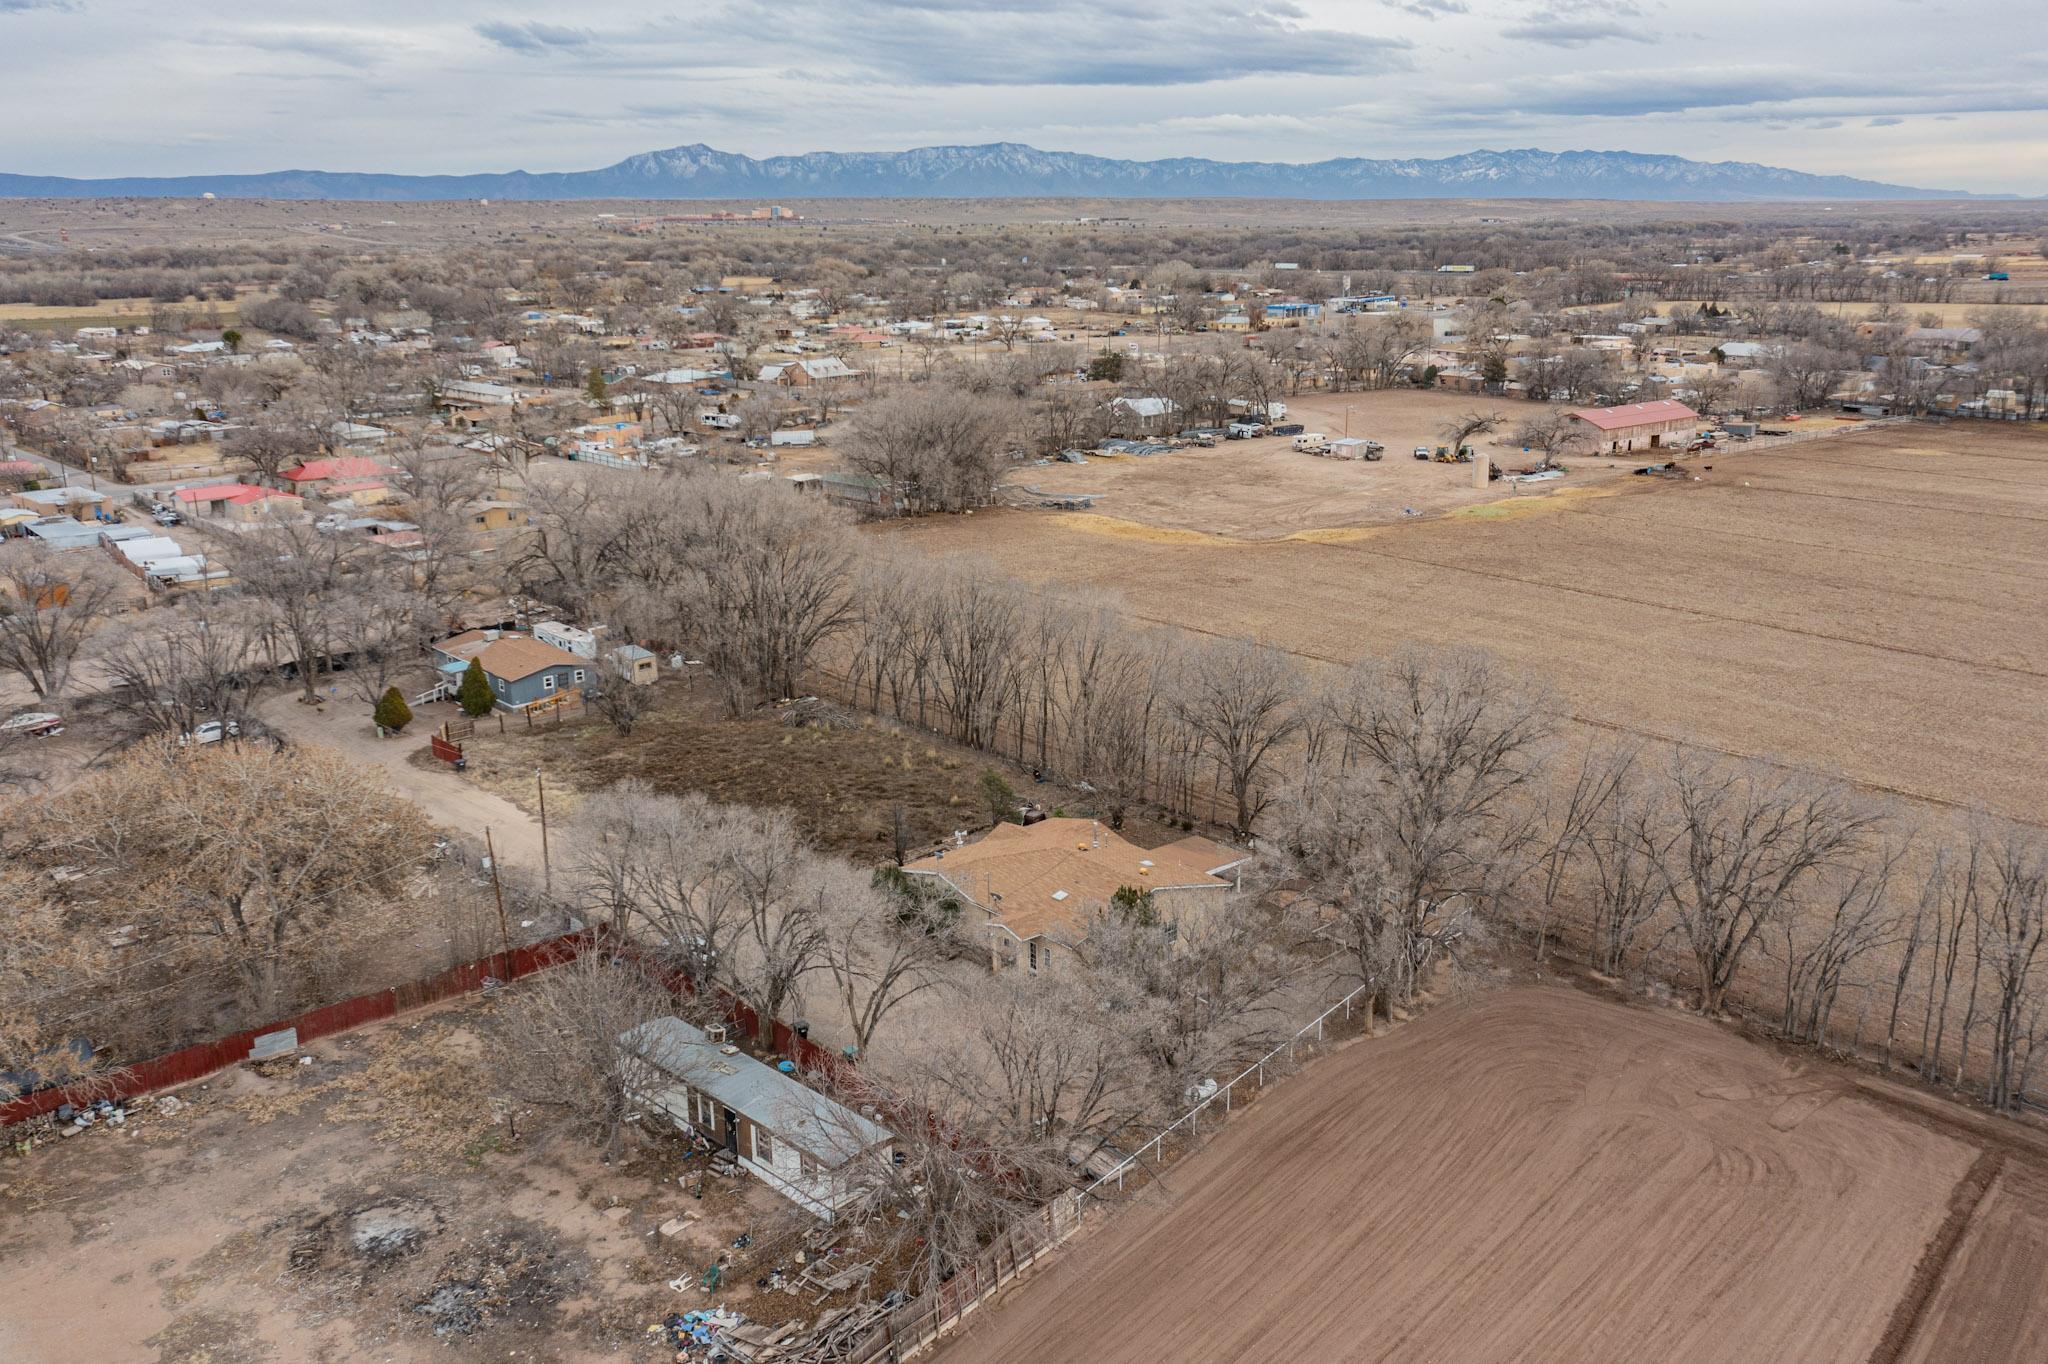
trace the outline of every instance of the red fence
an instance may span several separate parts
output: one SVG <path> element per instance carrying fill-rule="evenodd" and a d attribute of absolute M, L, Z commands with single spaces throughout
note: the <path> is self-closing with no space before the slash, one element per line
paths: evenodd
<path fill-rule="evenodd" d="M 298 1044 L 338 1033 L 438 1001 L 479 990 L 486 979 L 511 980 L 576 957 L 596 940 L 595 932 L 583 930 L 455 966 L 435 976 L 316 1008 L 293 1017 L 136 1063 L 75 1085 L 39 1091 L 0 1105 L 0 1128 L 51 1112 L 63 1104 L 100 1098 L 125 1099 L 204 1077 L 249 1059 L 257 1038 L 293 1028 Z"/>

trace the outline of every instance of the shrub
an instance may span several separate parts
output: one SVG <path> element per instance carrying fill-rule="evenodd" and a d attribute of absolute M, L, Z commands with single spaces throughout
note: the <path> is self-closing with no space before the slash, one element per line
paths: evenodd
<path fill-rule="evenodd" d="M 373 711 L 373 719 L 380 728 L 393 733 L 400 732 L 411 722 L 413 715 L 403 695 L 396 686 L 391 686 L 379 699 Z"/>

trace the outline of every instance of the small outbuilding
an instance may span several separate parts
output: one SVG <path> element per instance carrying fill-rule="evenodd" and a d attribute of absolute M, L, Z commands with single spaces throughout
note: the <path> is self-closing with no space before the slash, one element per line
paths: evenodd
<path fill-rule="evenodd" d="M 889 1160 L 893 1134 L 879 1124 L 677 1017 L 653 1020 L 621 1035 L 620 1045 L 646 1064 L 646 1073 L 635 1082 L 633 1097 L 679 1130 L 698 1133 L 732 1154 L 738 1165 L 814 1215 L 829 1221 L 859 1192 L 851 1177 L 860 1160 Z"/>

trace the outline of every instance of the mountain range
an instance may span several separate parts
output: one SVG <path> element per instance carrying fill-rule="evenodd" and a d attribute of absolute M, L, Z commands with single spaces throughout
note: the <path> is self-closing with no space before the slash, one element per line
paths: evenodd
<path fill-rule="evenodd" d="M 1861 200 L 1995 197 L 1807 173 L 1746 162 L 1701 162 L 1675 156 L 1615 151 L 1482 150 L 1439 159 L 1339 158 L 1310 163 L 1228 162 L 1194 158 L 1136 161 L 999 143 L 927 147 L 899 152 L 819 152 L 757 159 L 696 144 L 639 154 L 598 170 L 542 173 L 515 172 L 436 176 L 297 170 L 235 175 L 88 179 L 0 174 L 0 197 L 216 197 L 355 201 L 824 198 L 1000 198 L 1031 197 L 1160 198 L 1243 197 L 1314 199 L 1542 198 L 1731 202 L 1775 200 Z"/>

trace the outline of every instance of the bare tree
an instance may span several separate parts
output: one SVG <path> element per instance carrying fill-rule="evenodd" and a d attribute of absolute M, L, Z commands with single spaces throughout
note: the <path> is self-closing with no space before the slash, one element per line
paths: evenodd
<path fill-rule="evenodd" d="M 260 662 L 261 616 L 242 602 L 204 598 L 145 614 L 104 634 L 96 644 L 96 662 L 105 679 L 108 700 L 130 738 L 151 734 L 185 734 L 205 720 L 243 721 L 266 673 Z"/>
<path fill-rule="evenodd" d="M 1547 470 L 1569 455 L 1589 446 L 1591 427 L 1562 409 L 1552 409 L 1523 423 L 1514 431 L 1511 439 L 1525 449 L 1540 455 L 1539 466 Z"/>
<path fill-rule="evenodd" d="M 1540 778 L 1551 732 L 1547 699 L 1508 682 L 1488 655 L 1469 651 L 1409 651 L 1382 663 L 1362 663 L 1332 692 L 1321 761 L 1304 772 L 1287 797 L 1281 832 L 1289 862 L 1327 911 L 1331 930 L 1381 1007 L 1410 997 L 1427 969 L 1477 928 L 1477 917 L 1522 870 L 1536 833 L 1524 798 Z"/>
<path fill-rule="evenodd" d="M 325 749 L 224 742 L 190 749 L 161 740 L 132 747 L 114 764 L 49 801 L 28 853 L 37 866 L 69 865 L 89 873 L 80 897 L 107 896 L 79 909 L 106 927 L 135 924 L 142 936 L 229 964 L 251 1009 L 275 1008 L 294 961 L 333 951 L 359 930 L 364 916 L 383 897 L 396 896 L 426 857 L 429 829 L 416 809 L 391 797 L 369 774 Z"/>
<path fill-rule="evenodd" d="M 1454 454 L 1461 450 L 1472 438 L 1495 430 L 1505 419 L 1501 412 L 1483 413 L 1474 411 L 1462 414 L 1440 425 L 1438 432 L 1440 438 Z"/>
<path fill-rule="evenodd" d="M 1903 916 L 1891 893 L 1895 876 L 1909 849 L 1905 840 L 1878 840 L 1865 854 L 1823 873 L 1803 911 L 1779 916 L 1777 946 L 1786 970 L 1780 1031 L 1793 1040 L 1819 1044 L 1827 1042 L 1832 1014 L 1849 972 L 1860 961 L 1895 944 Z"/>
<path fill-rule="evenodd" d="M 99 621 L 112 609 L 122 590 L 118 573 L 97 554 L 56 555 L 29 543 L 0 547 L 0 623 L 0 669 L 20 677 L 40 700 L 55 699 L 67 689 L 74 663 Z"/>
<path fill-rule="evenodd" d="M 220 540 L 244 594 L 263 606 L 272 636 L 283 643 L 307 701 L 317 699 L 317 677 L 328 670 L 337 641 L 335 606 L 341 601 L 357 571 L 363 548 L 351 537 L 325 533 L 304 522 L 284 521 L 224 534 Z"/>
<path fill-rule="evenodd" d="M 2017 1112 L 2024 1104 L 2036 1046 L 2044 1034 L 2043 986 L 2036 969 L 2048 931 L 2048 849 L 2037 832 L 2014 825 L 2003 825 L 1990 833 L 1989 883 L 1982 914 L 1985 930 L 1979 940 L 1979 956 L 1987 960 L 1993 987 L 1991 1059 L 1985 1098 L 1996 1110 Z"/>
<path fill-rule="evenodd" d="M 1234 805 L 1236 834 L 1247 837 L 1270 796 L 1263 788 L 1276 750 L 1298 731 L 1302 679 L 1291 658 L 1275 649 L 1242 641 L 1222 641 L 1194 649 L 1181 672 L 1172 703 L 1185 726 L 1207 743 Z"/>
<path fill-rule="evenodd" d="M 544 1139 L 576 1139 L 596 1144 L 606 1160 L 618 1155 L 629 1120 L 643 1105 L 646 1089 L 673 1081 L 621 1040 L 639 1027 L 687 1008 L 634 960 L 594 949 L 566 963 L 554 966 L 513 987 L 487 1035 L 491 1075 L 511 1104 L 515 1135 L 527 1114 L 536 1119 L 527 1132 Z"/>
<path fill-rule="evenodd" d="M 1668 770 L 1678 835 L 1666 873 L 1680 931 L 1692 955 L 1700 1007 L 1707 1012 L 1719 1012 L 1749 950 L 1779 915 L 1790 912 L 1799 892 L 1822 873 L 1842 865 L 1873 834 L 1879 819 L 1842 789 L 1774 775 L 1758 766 L 1725 766 L 1699 756 L 1680 753 Z"/>
<path fill-rule="evenodd" d="M 1552 801 L 1547 810 L 1549 825 L 1545 832 L 1545 848 L 1539 860 L 1541 884 L 1535 928 L 1536 957 L 1541 963 L 1547 951 L 1551 918 L 1577 864 L 1589 858 L 1592 845 L 1616 806 L 1635 781 L 1641 745 L 1630 741 L 1611 744 L 1593 743 L 1582 753 L 1572 784 L 1561 807 Z"/>
<path fill-rule="evenodd" d="M 859 1053 L 867 1054 L 882 1023 L 907 1001 L 945 984 L 940 969 L 958 947 L 958 906 L 921 893 L 903 877 L 889 877 L 886 869 L 875 872 L 866 885 L 846 884 L 826 907 L 827 936 L 821 956 L 834 981 Z"/>
<path fill-rule="evenodd" d="M 1011 451 L 1027 423 L 1022 407 L 1010 399 L 970 396 L 951 384 L 936 383 L 902 388 L 863 407 L 844 449 L 850 467 L 878 478 L 902 493 L 911 511 L 953 512 L 989 504 Z"/>

